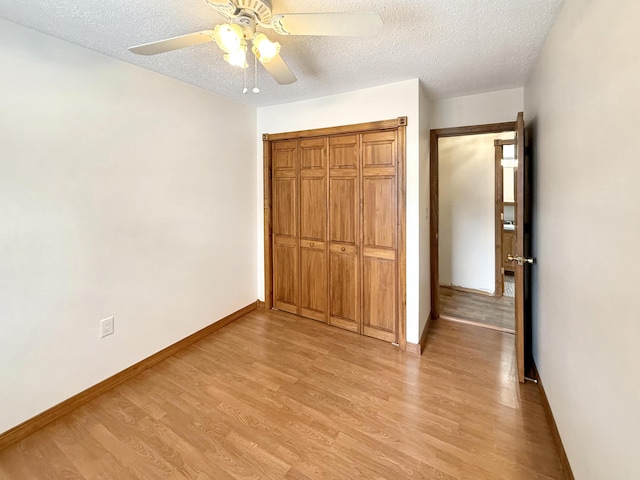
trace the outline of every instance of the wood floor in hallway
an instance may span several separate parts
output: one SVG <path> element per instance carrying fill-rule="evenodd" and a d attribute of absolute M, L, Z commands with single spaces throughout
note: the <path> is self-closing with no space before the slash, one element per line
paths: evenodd
<path fill-rule="evenodd" d="M 395 346 L 287 314 L 257 310 L 144 372 L 30 436 L 0 452 L 0 479 L 300 479 L 488 479 L 521 480 L 565 478 L 535 385 L 520 385 L 516 378 L 513 335 L 438 319 L 431 327 L 424 355 L 419 357 L 399 351 Z"/>
<path fill-rule="evenodd" d="M 458 290 L 443 286 L 440 286 L 440 293 L 441 315 L 454 318 L 470 321 L 515 332 L 515 299 L 506 296 L 496 297 L 489 295 Z"/>

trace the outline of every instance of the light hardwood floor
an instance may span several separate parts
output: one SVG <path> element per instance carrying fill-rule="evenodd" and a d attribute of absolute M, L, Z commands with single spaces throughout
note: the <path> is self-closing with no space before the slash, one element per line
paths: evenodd
<path fill-rule="evenodd" d="M 441 285 L 440 292 L 441 315 L 475 322 L 508 330 L 515 332 L 515 299 L 505 296 L 497 297 L 452 289 Z"/>
<path fill-rule="evenodd" d="M 0 478 L 7 479 L 216 479 L 492 479 L 563 479 L 563 474 L 536 387 L 516 382 L 513 335 L 442 320 L 433 323 L 422 358 L 404 353 L 389 344 L 287 314 L 258 310 L 150 369 L 0 453 Z"/>

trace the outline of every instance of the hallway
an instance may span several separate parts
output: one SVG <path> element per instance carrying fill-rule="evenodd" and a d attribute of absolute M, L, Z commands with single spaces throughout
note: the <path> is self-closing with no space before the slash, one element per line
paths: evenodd
<path fill-rule="evenodd" d="M 441 286 L 440 293 L 441 316 L 473 322 L 495 328 L 508 333 L 513 333 L 515 330 L 515 299 L 507 296 L 497 297 L 476 293 L 457 290 Z"/>

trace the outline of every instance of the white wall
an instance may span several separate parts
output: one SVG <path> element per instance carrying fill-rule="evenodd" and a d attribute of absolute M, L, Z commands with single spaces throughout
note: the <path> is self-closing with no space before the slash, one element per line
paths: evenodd
<path fill-rule="evenodd" d="M 427 325 L 431 311 L 431 289 L 430 262 L 430 165 L 429 161 L 430 153 L 430 115 L 432 103 L 422 84 L 419 93 L 419 222 L 419 321 L 419 339 Z"/>
<path fill-rule="evenodd" d="M 495 153 L 494 140 L 509 137 L 513 138 L 513 134 L 487 134 L 439 138 L 439 279 L 441 285 L 462 287 L 494 293 L 495 289 Z"/>
<path fill-rule="evenodd" d="M 525 89 L 525 117 L 533 144 L 535 176 L 534 225 L 534 254 L 538 260 L 534 268 L 534 356 L 576 479 L 582 480 L 639 478 L 638 454 L 640 450 L 640 320 L 640 296 L 637 291 L 640 284 L 640 226 L 638 181 L 640 173 L 637 148 L 640 74 L 640 2 L 616 0 L 568 0 L 544 46 L 541 57 Z"/>
<path fill-rule="evenodd" d="M 0 433 L 246 305 L 255 300 L 256 175 L 255 170 L 255 110 L 179 82 L 1 20 L 0 24 L 0 253 Z M 115 314 L 115 334 L 99 340 L 99 319 Z"/>
<path fill-rule="evenodd" d="M 407 220 L 406 224 L 407 242 L 407 341 L 414 343 L 419 342 L 420 288 L 420 246 L 419 242 L 420 216 L 420 164 L 419 103 L 419 83 L 417 79 L 352 92 L 281 105 L 258 108 L 258 138 L 264 133 L 277 133 L 352 124 L 396 118 L 402 116 L 408 116 L 407 137 Z M 257 215 L 258 231 L 257 241 L 258 257 L 258 296 L 264 299 L 263 217 L 261 212 Z M 261 142 L 258 143 L 257 172 L 262 176 L 263 155 Z M 263 209 L 263 185 L 259 182 L 258 194 L 259 210 Z"/>
<path fill-rule="evenodd" d="M 509 122 L 515 121 L 517 113 L 523 110 L 524 105 L 523 94 L 523 87 L 480 94 L 438 100 L 434 102 L 431 117 L 431 128 L 434 129 L 494 123 Z"/>

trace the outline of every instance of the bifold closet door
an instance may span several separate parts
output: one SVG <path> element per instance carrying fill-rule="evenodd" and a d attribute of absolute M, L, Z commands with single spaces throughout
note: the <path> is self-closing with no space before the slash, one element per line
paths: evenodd
<path fill-rule="evenodd" d="M 299 297 L 299 246 L 298 223 L 298 191 L 297 180 L 298 156 L 297 141 L 288 141 L 274 142 L 272 149 L 272 233 L 273 265 L 273 300 L 275 308 L 292 313 L 298 313 Z"/>
<path fill-rule="evenodd" d="M 273 305 L 277 309 L 297 314 L 355 332 L 390 342 L 398 342 L 398 221 L 397 130 L 375 132 L 277 141 L 272 143 L 272 207 Z"/>
<path fill-rule="evenodd" d="M 397 237 L 398 223 L 397 200 L 397 140 L 395 130 L 362 134 L 362 162 L 361 166 L 362 212 L 361 220 L 362 230 L 362 289 L 363 317 L 362 334 L 390 342 L 396 342 L 397 322 Z"/>
<path fill-rule="evenodd" d="M 359 134 L 329 137 L 329 245 L 329 324 L 356 332 L 360 332 L 360 284 L 359 280 L 360 218 L 359 165 L 360 149 Z"/>
<path fill-rule="evenodd" d="M 299 226 L 300 234 L 300 315 L 327 323 L 328 299 L 328 279 L 326 234 L 327 228 L 327 142 L 326 138 L 299 140 L 299 168 L 300 212 Z"/>

